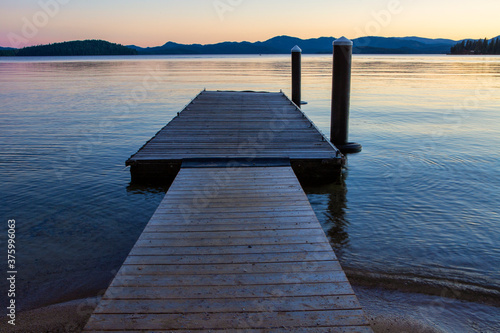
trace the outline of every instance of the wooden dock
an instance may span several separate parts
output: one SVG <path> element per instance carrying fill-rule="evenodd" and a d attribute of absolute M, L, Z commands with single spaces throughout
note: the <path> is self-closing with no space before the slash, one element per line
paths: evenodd
<path fill-rule="evenodd" d="M 203 91 L 194 99 L 167 125 L 161 130 L 135 154 L 129 158 L 125 165 L 130 165 L 133 182 L 148 181 L 173 181 L 184 159 L 243 159 L 252 160 L 264 158 L 288 158 L 301 181 L 328 181 L 337 178 L 345 161 L 344 157 L 336 147 L 332 145 L 300 109 L 283 93 L 211 91 Z"/>
<path fill-rule="evenodd" d="M 372 332 L 355 295 L 326 237 L 292 168 L 292 161 L 307 161 L 309 168 L 320 160 L 339 166 L 343 159 L 308 120 L 281 94 L 203 92 L 215 105 L 210 106 L 199 96 L 172 122 L 130 159 L 128 163 L 166 159 L 172 166 L 175 160 L 180 160 L 182 165 L 167 193 L 111 284 L 86 326 L 84 332 L 131 331 L 166 332 Z M 259 135 L 261 127 L 267 134 L 272 115 L 265 122 L 257 116 L 266 114 L 251 108 L 264 109 L 264 105 L 270 109 L 284 109 L 289 120 L 288 125 L 297 130 L 303 140 L 295 147 L 291 136 L 279 135 L 292 131 L 287 127 L 282 129 L 269 145 L 251 155 L 242 153 L 235 147 L 250 134 Z M 232 119 L 217 123 L 219 109 Z M 194 105 L 208 115 L 189 112 Z M 182 118 L 205 119 L 198 122 L 189 122 Z M 183 148 L 182 138 L 193 139 Z M 228 105 L 236 108 L 235 114 L 230 114 Z M 284 147 L 276 143 L 283 138 Z M 309 159 L 307 143 L 312 149 Z M 245 102 L 238 106 L 236 100 Z"/>

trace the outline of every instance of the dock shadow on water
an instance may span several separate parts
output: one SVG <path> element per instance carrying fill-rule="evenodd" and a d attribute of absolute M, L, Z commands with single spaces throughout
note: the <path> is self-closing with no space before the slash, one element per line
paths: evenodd
<path fill-rule="evenodd" d="M 127 193 L 135 195 L 142 195 L 148 193 L 157 195 L 161 195 L 166 193 L 172 183 L 171 181 L 167 181 L 160 184 L 134 182 L 129 183 L 126 189 Z"/>
<path fill-rule="evenodd" d="M 339 179 L 334 182 L 324 185 L 303 185 L 303 188 L 306 193 L 311 204 L 337 256 L 340 258 L 344 249 L 349 246 L 349 232 L 348 234 L 349 223 L 346 217 L 346 213 L 347 205 L 346 200 L 347 189 L 345 179 L 347 176 L 347 172 L 344 172 Z"/>

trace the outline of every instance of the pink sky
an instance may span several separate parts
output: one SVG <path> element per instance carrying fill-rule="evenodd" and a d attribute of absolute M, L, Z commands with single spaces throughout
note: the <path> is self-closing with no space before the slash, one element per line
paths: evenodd
<path fill-rule="evenodd" d="M 355 0 L 348 1 L 332 0 L 287 1 L 281 0 L 186 0 L 182 1 L 154 0 L 133 1 L 129 0 L 88 0 L 84 1 L 70 0 L 3 0 L 0 16 L 0 46 L 18 47 L 81 39 L 102 39 L 117 43 L 143 46 L 157 46 L 169 41 L 184 43 L 214 43 L 224 41 L 252 41 L 265 40 L 277 35 L 288 35 L 303 38 L 344 35 L 352 39 L 368 35 L 387 36 L 413 36 L 453 39 L 495 37 L 500 34 L 498 15 L 500 11 L 500 0 L 455 1 L 449 0 Z"/>

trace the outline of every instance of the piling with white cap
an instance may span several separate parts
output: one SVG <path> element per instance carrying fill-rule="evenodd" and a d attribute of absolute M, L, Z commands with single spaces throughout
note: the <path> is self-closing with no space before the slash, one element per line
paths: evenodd
<path fill-rule="evenodd" d="M 299 46 L 296 45 L 291 51 L 292 66 L 292 100 L 299 108 L 301 105 L 301 53 L 302 51 Z"/>
<path fill-rule="evenodd" d="M 333 42 L 333 71 L 332 94 L 331 117 L 331 124 L 330 141 L 344 153 L 352 153 L 361 151 L 362 148 L 360 144 L 348 142 L 348 130 L 350 101 L 351 79 L 352 51 L 353 42 L 345 37 L 341 37 Z"/>

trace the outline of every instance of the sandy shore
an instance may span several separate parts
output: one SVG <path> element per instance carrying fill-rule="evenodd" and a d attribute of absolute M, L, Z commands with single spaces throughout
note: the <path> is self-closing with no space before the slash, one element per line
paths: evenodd
<path fill-rule="evenodd" d="M 58 304 L 29 311 L 19 313 L 16 319 L 16 326 L 8 325 L 4 320 L 0 325 L 0 332 L 21 332 L 25 333 L 66 332 L 81 332 L 97 304 L 100 298 L 95 297 Z"/>
<path fill-rule="evenodd" d="M 405 332 L 409 333 L 472 332 L 500 332 L 500 324 L 496 318 L 500 318 L 500 308 L 474 303 L 431 296 L 355 286 L 355 291 L 364 309 L 368 319 L 375 333 L 398 333 Z M 39 333 L 48 332 L 81 332 L 99 300 L 98 296 L 54 305 L 30 311 L 19 313 L 15 328 L 4 321 L 0 324 L 0 332 L 7 332 Z"/>

